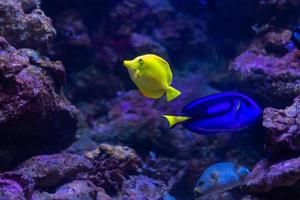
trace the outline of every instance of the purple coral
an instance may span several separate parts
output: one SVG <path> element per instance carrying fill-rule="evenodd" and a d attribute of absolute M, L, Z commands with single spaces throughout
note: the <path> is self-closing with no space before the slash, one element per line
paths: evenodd
<path fill-rule="evenodd" d="M 65 73 L 63 65 L 59 62 L 54 62 L 45 57 L 40 56 L 37 52 L 29 49 L 16 49 L 8 44 L 4 38 L 0 36 L 0 128 L 1 136 L 0 159 L 2 164 L 1 169 L 9 166 L 13 163 L 27 158 L 35 154 L 46 153 L 53 153 L 61 150 L 72 143 L 77 129 L 77 118 L 78 110 L 63 97 L 60 93 L 62 85 L 65 81 Z"/>
<path fill-rule="evenodd" d="M 94 167 L 93 171 L 89 172 L 88 178 L 97 186 L 104 188 L 108 194 L 115 194 L 121 190 L 124 181 L 131 175 L 139 174 L 141 169 L 142 163 L 141 159 L 136 154 L 134 150 L 128 147 L 118 146 L 114 146 L 106 144 L 102 144 L 95 150 L 87 153 L 87 157 L 93 160 Z"/>
<path fill-rule="evenodd" d="M 5 0 L 0 2 L 0 35 L 4 36 L 9 42 L 15 46 L 20 47 L 34 47 L 43 48 L 53 40 L 56 34 L 56 32 L 53 26 L 50 18 L 48 18 L 40 8 L 40 0 Z"/>

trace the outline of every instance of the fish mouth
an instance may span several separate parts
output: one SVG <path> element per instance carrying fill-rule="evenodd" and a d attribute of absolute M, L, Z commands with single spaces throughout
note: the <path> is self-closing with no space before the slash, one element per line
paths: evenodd
<path fill-rule="evenodd" d="M 204 195 L 204 193 L 200 190 L 202 189 L 195 187 L 197 188 L 194 188 L 193 192 L 195 197 L 199 197 Z"/>
<path fill-rule="evenodd" d="M 128 60 L 124 60 L 123 63 L 123 64 L 126 68 L 130 68 L 130 62 L 132 61 Z"/>

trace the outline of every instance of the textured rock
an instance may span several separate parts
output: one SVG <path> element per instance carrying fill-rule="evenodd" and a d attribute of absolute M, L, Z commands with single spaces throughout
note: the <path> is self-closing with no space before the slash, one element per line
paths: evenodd
<path fill-rule="evenodd" d="M 51 187 L 56 185 L 62 181 L 68 179 L 74 178 L 77 174 L 89 171 L 93 169 L 92 163 L 87 159 L 81 156 L 69 154 L 53 154 L 55 155 L 43 156 L 37 156 L 30 159 L 24 162 L 17 167 L 17 169 L 12 172 L 8 172 L 8 174 L 11 173 L 21 174 L 25 176 L 29 176 L 31 178 L 35 181 L 35 188 Z"/>
<path fill-rule="evenodd" d="M 297 51 L 292 51 L 292 52 L 280 57 L 265 54 L 259 50 L 253 49 L 255 50 L 249 50 L 243 53 L 235 59 L 235 61 L 230 65 L 230 69 L 236 74 L 237 79 L 236 81 L 240 84 L 239 87 L 264 101 L 265 104 L 278 105 L 285 104 L 290 101 L 297 96 L 300 92 L 300 80 L 299 82 L 300 74 L 300 63 L 299 65 L 300 53 Z"/>
<path fill-rule="evenodd" d="M 285 150 L 292 151 L 300 151 L 300 139 L 299 141 L 300 133 L 300 97 L 296 97 L 292 105 L 284 109 L 266 108 L 263 115 L 264 120 L 263 121 L 263 125 L 268 129 L 267 142 L 267 147 L 270 151 L 274 152 L 274 151 L 278 152 L 287 151 Z"/>
<path fill-rule="evenodd" d="M 21 192 L 14 191 L 14 193 L 18 194 L 18 192 L 20 196 L 24 196 L 28 199 L 30 199 L 32 194 L 34 190 L 35 184 L 34 180 L 29 176 L 26 174 L 20 174 L 12 172 L 11 173 L 7 173 L 3 174 L 0 175 L 0 180 L 6 182 L 12 183 L 14 182 L 19 185 L 20 191 Z M 7 192 L 13 192 L 11 191 L 7 190 L 9 191 Z M 6 190 L 5 188 L 4 190 Z M 2 197 L 1 195 L 0 197 Z"/>
<path fill-rule="evenodd" d="M 0 35 L 5 37 L 10 43 L 17 47 L 45 47 L 55 36 L 56 32 L 52 25 L 50 18 L 47 17 L 40 8 L 40 0 L 2 0 L 0 3 Z"/>
<path fill-rule="evenodd" d="M 2 36 L 0 38 L 0 153 L 0 158 L 1 168 L 7 167 L 13 162 L 20 160 L 25 159 L 34 154 L 51 153 L 61 150 L 71 144 L 74 138 L 77 127 L 77 109 L 68 102 L 64 97 L 60 95 L 62 85 L 65 81 L 65 72 L 63 66 L 60 62 L 51 62 L 47 57 L 42 57 L 35 51 L 28 49 L 21 49 L 17 50 L 9 45 Z"/>
<path fill-rule="evenodd" d="M 300 157 L 275 162 L 269 161 L 265 159 L 259 162 L 252 171 L 250 175 L 246 178 L 242 186 L 243 190 L 249 193 L 257 193 L 268 192 L 275 188 L 283 186 L 293 186 L 296 182 L 300 180 Z"/>
<path fill-rule="evenodd" d="M 25 194 L 22 187 L 16 182 L 8 179 L 0 179 L 0 200 L 27 200 L 27 198 L 25 198 Z"/>
<path fill-rule="evenodd" d="M 156 200 L 163 199 L 167 192 L 167 188 L 165 184 L 163 182 L 155 180 L 145 176 L 131 176 L 130 179 L 125 181 L 123 185 L 121 195 L 119 196 L 123 197 L 120 199 L 151 199 Z"/>
<path fill-rule="evenodd" d="M 66 184 L 56 189 L 57 190 L 53 193 L 44 192 L 36 191 L 33 195 L 33 196 L 31 200 L 59 200 L 57 199 L 66 200 L 109 200 L 113 199 L 109 197 L 101 188 L 97 188 L 94 184 L 88 181 L 76 180 L 74 181 Z"/>
<path fill-rule="evenodd" d="M 123 183 L 127 178 L 128 180 L 129 175 L 135 175 L 139 173 L 141 169 L 142 165 L 142 161 L 136 154 L 134 150 L 128 147 L 118 146 L 114 146 L 106 144 L 102 144 L 94 151 L 87 153 L 87 157 L 93 160 L 94 166 L 94 170 L 90 172 L 87 178 L 89 179 L 97 186 L 104 188 L 108 194 L 115 194 L 120 191 Z"/>
<path fill-rule="evenodd" d="M 273 53 L 279 55 L 283 55 L 287 53 L 288 53 L 288 49 L 286 47 L 286 43 L 287 45 L 289 41 L 290 43 L 290 40 L 292 33 L 290 30 L 285 30 L 279 33 L 273 32 L 271 32 L 267 33 L 264 37 L 265 48 L 268 53 Z"/>

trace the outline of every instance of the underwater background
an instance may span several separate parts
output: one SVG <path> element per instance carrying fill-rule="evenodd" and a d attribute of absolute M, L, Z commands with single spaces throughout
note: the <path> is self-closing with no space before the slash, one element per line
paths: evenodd
<path fill-rule="evenodd" d="M 288 44 L 297 43 L 300 18 L 300 0 L 6 0 L 0 1 L 0 200 L 191 200 L 195 199 L 220 200 L 300 200 L 300 95 L 300 52 L 297 47 L 289 48 Z M 224 131 L 213 134 L 197 134 L 180 125 L 170 129 L 167 121 L 162 114 L 177 114 L 192 101 L 209 95 L 228 91 L 240 92 L 249 96 L 262 108 L 262 117 L 248 128 L 233 132 Z M 168 61 L 173 72 L 173 86 L 183 93 L 176 99 L 168 103 L 164 97 L 156 100 L 143 96 L 130 78 L 127 70 L 123 65 L 124 60 L 132 59 L 145 54 L 156 54 Z M 227 161 L 249 169 L 250 174 L 235 187 L 220 191 L 217 183 L 213 185 L 214 191 L 210 196 L 196 197 L 194 193 L 199 178 L 211 165 Z M 227 177 L 228 169 L 220 168 L 218 176 Z"/>

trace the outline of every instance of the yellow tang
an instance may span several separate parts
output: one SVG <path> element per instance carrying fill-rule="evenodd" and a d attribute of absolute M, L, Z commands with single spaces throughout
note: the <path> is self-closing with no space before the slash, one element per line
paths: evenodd
<path fill-rule="evenodd" d="M 167 101 L 171 101 L 179 96 L 181 92 L 171 86 L 173 77 L 172 72 L 169 65 L 167 61 L 160 57 L 156 55 L 150 54 L 146 54 L 129 61 L 125 60 L 124 64 L 128 71 L 132 80 L 139 89 L 143 94 L 145 96 L 150 98 L 157 99 L 162 97 L 165 93 L 167 97 Z"/>

